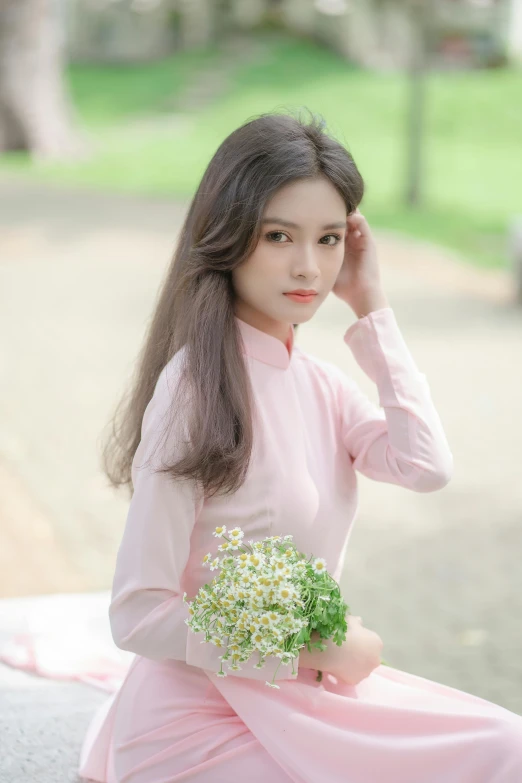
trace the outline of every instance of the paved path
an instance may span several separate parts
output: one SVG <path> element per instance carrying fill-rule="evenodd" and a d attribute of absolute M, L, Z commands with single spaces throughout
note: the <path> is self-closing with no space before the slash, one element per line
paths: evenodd
<path fill-rule="evenodd" d="M 392 665 L 482 696 L 522 714 L 522 568 L 521 396 L 522 384 L 522 312 L 513 305 L 508 282 L 503 274 L 478 272 L 431 247 L 378 233 L 384 284 L 406 339 L 421 371 L 426 373 L 455 457 L 454 480 L 441 492 L 422 495 L 360 478 L 361 506 L 350 545 L 343 582 L 352 610 L 384 637 L 386 658 Z M 130 373 L 162 274 L 169 260 L 186 205 L 173 202 L 32 189 L 0 183 L 0 529 L 7 546 L 0 547 L 0 597 L 44 592 L 108 589 L 128 501 L 108 488 L 99 469 L 99 437 Z M 355 363 L 341 337 L 355 315 L 331 295 L 311 323 L 299 328 L 300 345 L 351 372 L 374 401 L 377 392 Z"/>

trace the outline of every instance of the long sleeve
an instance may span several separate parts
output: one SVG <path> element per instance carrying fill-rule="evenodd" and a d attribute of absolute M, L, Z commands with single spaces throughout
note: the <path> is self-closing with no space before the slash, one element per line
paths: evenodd
<path fill-rule="evenodd" d="M 220 670 L 223 650 L 206 641 L 203 632 L 194 633 L 185 622 L 189 617 L 188 606 L 183 601 L 182 577 L 191 556 L 191 536 L 204 502 L 204 495 L 195 481 L 185 479 L 173 481 L 170 475 L 152 470 L 163 464 L 166 456 L 158 445 L 172 402 L 171 388 L 176 382 L 176 364 L 166 366 L 158 381 L 154 394 L 143 416 L 141 440 L 134 457 L 132 471 L 134 491 L 116 561 L 109 616 L 113 640 L 119 648 L 154 660 L 173 659 L 184 661 L 189 665 L 215 672 Z M 240 672 L 230 671 L 226 662 L 223 667 L 227 675 L 262 680 L 271 680 L 277 668 L 276 680 L 293 679 L 291 663 L 283 665 L 276 656 L 267 656 L 264 669 L 253 668 L 259 659 L 254 655 L 249 661 L 242 663 Z M 181 422 L 175 422 L 169 434 L 167 455 L 170 461 L 183 456 L 183 442 L 188 432 Z M 294 672 L 299 670 L 299 659 L 294 659 Z"/>
<path fill-rule="evenodd" d="M 430 492 L 443 488 L 450 480 L 453 469 L 453 458 L 438 414 L 433 404 L 426 376 L 419 371 L 402 335 L 391 307 L 386 307 L 369 313 L 350 326 L 344 335 L 344 339 L 362 370 L 377 385 L 380 407 L 373 404 L 354 381 L 343 373 L 339 373 L 338 402 L 341 413 L 342 440 L 353 460 L 353 468 L 373 480 L 399 485 L 418 492 Z"/>
<path fill-rule="evenodd" d="M 188 616 L 188 609 L 182 598 L 181 577 L 189 558 L 191 534 L 203 500 L 194 482 L 190 480 L 174 480 L 167 474 L 153 471 L 163 462 L 161 449 L 157 448 L 170 403 L 166 369 L 158 380 L 155 391 L 143 417 L 141 440 L 134 457 L 132 471 L 134 489 L 116 562 L 109 615 L 113 639 L 118 647 L 153 659 L 175 658 L 184 660 L 188 628 L 184 621 Z M 181 440 L 175 427 L 176 433 L 169 444 L 169 459 L 181 457 Z"/>

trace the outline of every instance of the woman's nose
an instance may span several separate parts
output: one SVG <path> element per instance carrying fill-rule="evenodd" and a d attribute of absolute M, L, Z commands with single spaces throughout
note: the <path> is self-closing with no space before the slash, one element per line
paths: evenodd
<path fill-rule="evenodd" d="M 317 248 L 314 246 L 309 246 L 305 245 L 299 253 L 299 259 L 303 267 L 310 271 L 317 271 L 319 268 L 317 253 Z"/>

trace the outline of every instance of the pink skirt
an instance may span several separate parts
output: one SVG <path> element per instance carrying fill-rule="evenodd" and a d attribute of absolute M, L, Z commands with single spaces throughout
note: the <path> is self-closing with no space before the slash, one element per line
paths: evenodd
<path fill-rule="evenodd" d="M 81 778 L 107 783 L 324 783 L 522 783 L 522 717 L 486 700 L 438 683 L 382 665 L 357 686 L 348 686 L 327 673 L 318 684 L 316 670 L 301 668 L 296 679 L 279 681 L 280 690 L 269 688 L 263 680 L 249 680 L 230 675 L 221 679 L 213 673 L 173 660 L 158 662 L 136 656 L 120 689 L 103 704 L 93 718 L 82 747 L 79 772 Z"/>

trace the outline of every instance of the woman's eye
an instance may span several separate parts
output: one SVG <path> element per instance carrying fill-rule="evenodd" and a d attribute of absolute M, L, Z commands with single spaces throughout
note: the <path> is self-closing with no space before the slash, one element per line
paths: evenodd
<path fill-rule="evenodd" d="M 328 244 L 335 245 L 341 240 L 341 236 L 337 234 L 331 234 L 326 236 L 326 238 L 331 237 L 333 237 L 336 241 L 332 243 L 328 243 Z"/>
<path fill-rule="evenodd" d="M 275 232 L 271 232 L 266 235 L 269 238 L 279 235 L 280 236 L 285 236 L 287 235 L 280 231 L 273 231 Z M 276 243 L 280 243 L 281 242 L 277 242 L 277 240 L 272 240 L 276 242 Z"/>

